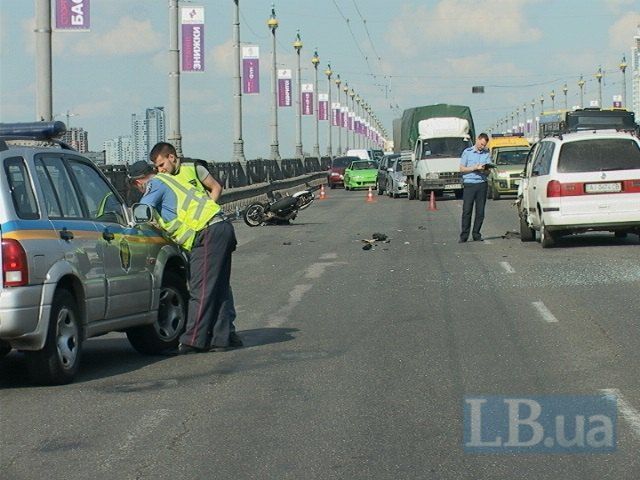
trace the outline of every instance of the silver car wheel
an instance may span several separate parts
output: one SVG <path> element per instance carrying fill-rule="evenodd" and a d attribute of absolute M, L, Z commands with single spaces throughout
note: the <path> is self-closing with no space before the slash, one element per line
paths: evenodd
<path fill-rule="evenodd" d="M 183 297 L 173 286 L 167 286 L 162 288 L 160 296 L 160 303 L 157 322 L 154 325 L 159 337 L 164 341 L 171 341 L 180 333 L 186 321 L 185 310 L 183 303 Z"/>
<path fill-rule="evenodd" d="M 58 313 L 56 321 L 56 346 L 58 358 L 63 369 L 69 369 L 75 367 L 79 349 L 79 330 L 74 312 L 68 308 L 62 307 Z"/>

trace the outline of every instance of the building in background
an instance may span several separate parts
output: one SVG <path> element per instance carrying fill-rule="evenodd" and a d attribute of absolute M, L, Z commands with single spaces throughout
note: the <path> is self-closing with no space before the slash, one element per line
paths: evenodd
<path fill-rule="evenodd" d="M 636 121 L 640 121 L 640 26 L 638 26 L 638 30 L 634 38 L 632 50 L 632 73 L 631 77 L 632 83 L 632 102 L 631 107 L 635 114 Z"/>
<path fill-rule="evenodd" d="M 62 141 L 78 151 L 83 154 L 89 151 L 88 144 L 88 133 L 82 128 L 76 127 L 72 127 L 67 130 L 61 139 Z"/>
<path fill-rule="evenodd" d="M 105 150 L 98 152 L 93 152 L 89 151 L 84 153 L 84 156 L 90 159 L 95 165 L 100 166 L 105 165 Z"/>
<path fill-rule="evenodd" d="M 131 136 L 118 136 L 104 142 L 105 160 L 105 165 L 126 165 L 131 164 L 138 160 L 138 157 L 134 157 L 134 152 L 132 140 Z"/>
<path fill-rule="evenodd" d="M 133 153 L 134 157 L 133 161 L 146 160 L 151 149 L 157 142 L 165 141 L 166 137 L 166 125 L 164 107 L 147 108 L 144 114 L 132 114 L 131 119 L 131 134 Z"/>

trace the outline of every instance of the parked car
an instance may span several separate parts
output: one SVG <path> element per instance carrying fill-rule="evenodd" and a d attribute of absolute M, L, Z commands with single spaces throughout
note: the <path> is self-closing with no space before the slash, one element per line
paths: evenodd
<path fill-rule="evenodd" d="M 352 162 L 346 170 L 345 168 L 344 179 L 345 190 L 349 190 L 366 187 L 375 187 L 377 179 L 378 167 L 376 161 L 358 160 Z"/>
<path fill-rule="evenodd" d="M 518 191 L 518 187 L 520 183 L 524 168 L 524 166 L 530 147 L 502 147 L 492 150 L 491 155 L 491 163 L 497 166 L 491 169 L 488 179 L 488 197 L 498 201 L 502 195 L 516 195 Z"/>
<path fill-rule="evenodd" d="M 344 186 L 344 173 L 346 168 L 354 161 L 360 160 L 359 158 L 354 156 L 347 156 L 345 157 L 335 157 L 332 161 L 331 165 L 329 168 L 327 178 L 327 182 L 331 189 L 334 189 L 338 186 Z"/>
<path fill-rule="evenodd" d="M 378 195 L 382 195 L 386 190 L 386 185 L 387 181 L 388 171 L 394 159 L 399 157 L 399 154 L 385 156 L 381 159 L 378 167 L 377 180 L 377 191 Z"/>
<path fill-rule="evenodd" d="M 401 195 L 408 195 L 407 176 L 403 173 L 402 162 L 399 154 L 396 158 L 394 158 L 387 171 L 386 190 L 387 195 L 393 198 L 397 198 Z"/>
<path fill-rule="evenodd" d="M 517 205 L 520 221 L 521 241 L 533 241 L 538 231 L 543 248 L 552 247 L 560 236 L 589 231 L 609 231 L 620 237 L 631 233 L 640 233 L 640 140 L 631 134 L 609 130 L 601 130 L 572 133 L 544 138 L 533 147 L 527 158 L 524 177 L 521 183 Z"/>
<path fill-rule="evenodd" d="M 60 384 L 72 381 L 79 367 L 84 341 L 89 338 L 114 331 L 125 331 L 132 346 L 141 353 L 156 354 L 175 347 L 186 323 L 187 291 L 187 270 L 185 260 L 177 246 L 162 236 L 161 232 L 149 224 L 135 225 L 130 211 L 116 190 L 93 163 L 68 146 L 53 140 L 65 132 L 63 122 L 38 122 L 29 124 L 0 124 L 0 222 L 2 281 L 0 285 L 0 357 L 15 349 L 23 351 L 32 378 L 39 383 Z"/>

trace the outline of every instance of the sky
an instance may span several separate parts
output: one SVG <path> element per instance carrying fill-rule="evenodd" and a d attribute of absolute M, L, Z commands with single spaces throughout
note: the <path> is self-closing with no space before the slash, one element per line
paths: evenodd
<path fill-rule="evenodd" d="M 627 100 L 631 104 L 631 46 L 640 21 L 640 0 L 276 0 L 278 68 L 296 69 L 296 56 L 292 45 L 298 29 L 303 43 L 301 54 L 302 83 L 313 83 L 312 56 L 316 48 L 319 56 L 319 92 L 327 91 L 326 65 L 330 62 L 333 71 L 369 104 L 388 132 L 392 133 L 392 120 L 401 116 L 404 108 L 439 103 L 470 105 L 477 131 L 490 129 L 500 119 L 526 106 L 530 117 L 532 100 L 539 114 L 541 95 L 546 109 L 551 106 L 550 91 L 556 90 L 555 108 L 564 107 L 563 86 L 566 82 L 568 107 L 579 104 L 579 78 L 585 76 L 585 103 L 598 98 L 596 72 L 600 66 L 605 73 L 602 82 L 603 106 L 611 106 L 613 95 L 622 95 L 623 77 L 619 67 L 623 54 L 627 60 Z M 168 107 L 168 80 L 169 14 L 167 0 L 92 0 L 90 32 L 53 32 L 53 112 L 57 120 L 63 120 L 88 131 L 90 151 L 103 150 L 103 141 L 121 135 L 129 135 L 131 114 L 156 106 Z M 205 72 L 181 74 L 181 125 L 184 155 L 209 161 L 231 161 L 233 149 L 233 72 L 232 29 L 234 1 L 228 0 L 181 2 L 182 6 L 205 6 Z M 35 0 L 0 0 L 0 122 L 35 121 Z M 270 89 L 271 36 L 266 24 L 271 12 L 271 0 L 240 0 L 241 43 L 260 46 L 260 95 L 243 96 L 243 136 L 246 159 L 268 158 L 271 144 Z M 282 158 L 292 158 L 296 142 L 295 107 L 279 109 L 279 142 Z M 302 139 L 305 152 L 311 152 L 315 139 L 314 117 L 302 117 Z M 326 152 L 328 124 L 320 121 L 320 150 Z M 471 94 L 472 86 L 485 86 L 485 94 Z"/>

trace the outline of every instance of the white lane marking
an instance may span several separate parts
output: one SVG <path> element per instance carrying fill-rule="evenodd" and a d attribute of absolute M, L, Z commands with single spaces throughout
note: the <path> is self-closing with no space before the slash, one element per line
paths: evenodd
<path fill-rule="evenodd" d="M 557 323 L 558 320 L 545 305 L 541 300 L 536 302 L 532 302 L 532 304 L 547 323 Z"/>
<path fill-rule="evenodd" d="M 315 279 L 319 278 L 323 275 L 326 268 L 331 266 L 340 265 L 345 265 L 347 262 L 330 262 L 326 263 L 315 263 L 311 265 L 306 269 L 305 278 L 311 279 Z"/>
<path fill-rule="evenodd" d="M 319 257 L 321 261 L 322 260 L 328 260 L 335 259 L 339 256 L 338 255 L 337 253 L 325 253 Z"/>
<path fill-rule="evenodd" d="M 290 293 L 288 303 L 276 312 L 268 317 L 267 322 L 267 327 L 279 327 L 285 323 L 295 307 L 300 303 L 305 293 L 309 291 L 313 286 L 309 284 L 305 284 L 301 285 L 296 285 Z"/>
<path fill-rule="evenodd" d="M 515 269 L 507 262 L 505 261 L 501 261 L 500 264 L 504 270 L 508 273 L 515 273 Z"/>
<path fill-rule="evenodd" d="M 131 450 L 135 443 L 141 443 L 140 440 L 144 437 L 149 436 L 171 412 L 167 409 L 158 409 L 144 414 L 140 420 L 134 427 L 134 428 L 126 433 L 126 437 L 119 445 L 116 451 L 111 453 L 107 458 L 100 466 L 101 471 L 108 471 L 112 469 L 112 464 L 116 461 L 123 461 L 127 455 L 131 453 Z"/>
<path fill-rule="evenodd" d="M 640 439 L 640 412 L 633 407 L 622 395 L 618 389 L 602 389 L 601 392 L 607 396 L 615 398 L 617 401 L 617 409 L 630 426 L 634 434 Z"/>

